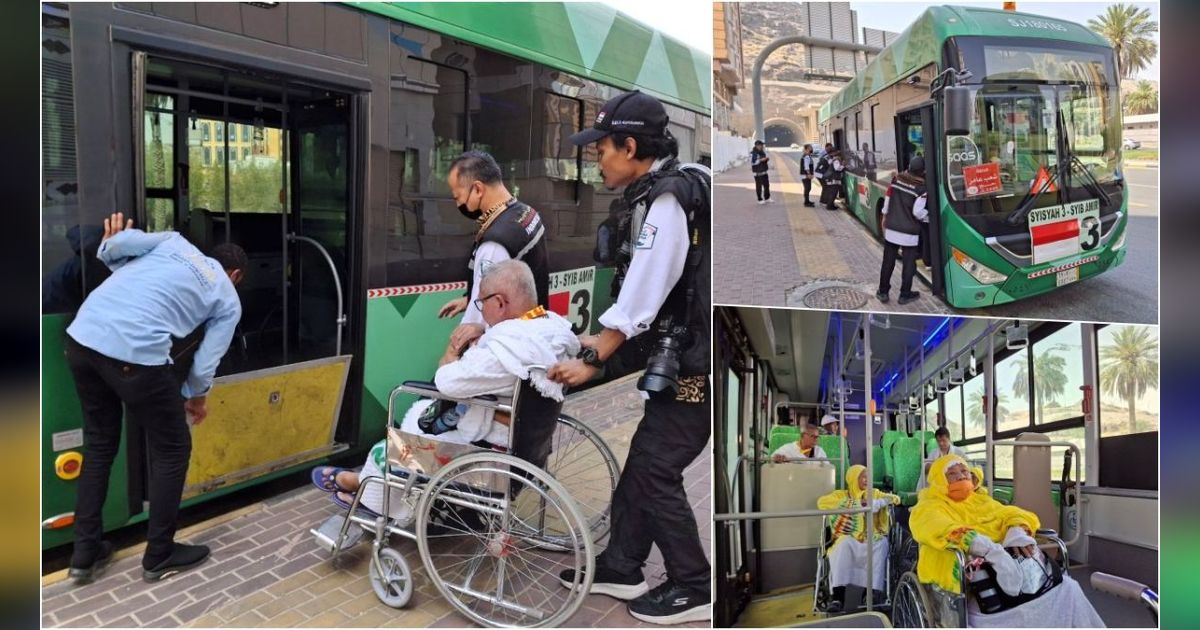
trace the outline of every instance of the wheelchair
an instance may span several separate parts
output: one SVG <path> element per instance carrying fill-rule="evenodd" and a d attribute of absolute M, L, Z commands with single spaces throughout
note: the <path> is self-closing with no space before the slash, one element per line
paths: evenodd
<path fill-rule="evenodd" d="M 915 561 L 911 568 L 901 575 L 896 585 L 892 619 L 894 626 L 902 628 L 967 628 L 967 603 L 969 579 L 965 570 L 961 571 L 960 593 L 951 593 L 933 584 L 922 583 L 917 579 Z M 1068 549 L 1053 529 L 1038 529 L 1034 537 L 1045 553 L 1047 547 L 1058 552 L 1053 559 L 1057 564 L 1065 576 L 1068 566 Z M 965 569 L 970 559 L 963 551 L 955 550 L 959 566 Z M 918 544 L 910 537 L 911 544 L 914 548 Z"/>
<path fill-rule="evenodd" d="M 831 573 L 830 564 L 828 555 L 836 539 L 833 535 L 831 522 L 836 516 L 824 517 L 818 551 L 817 571 L 813 605 L 814 612 L 825 612 L 832 598 Z M 884 582 L 885 590 L 885 601 L 873 603 L 875 607 L 886 608 L 891 606 L 894 581 L 896 550 L 902 544 L 903 530 L 898 524 L 896 519 L 895 506 L 889 505 L 883 510 L 889 517 L 889 527 L 886 537 L 888 544 L 888 557 Z"/>
<path fill-rule="evenodd" d="M 373 537 L 369 570 L 370 583 L 378 599 L 397 609 L 408 605 L 414 589 L 412 572 L 404 555 L 387 543 L 392 535 L 415 540 L 423 567 L 439 593 L 466 617 L 483 626 L 553 627 L 566 623 L 582 604 L 594 575 L 595 544 L 606 536 L 610 525 L 609 506 L 621 471 L 617 460 L 601 436 L 585 424 L 561 413 L 562 403 L 541 396 L 528 381 L 518 381 L 508 401 L 494 395 L 461 400 L 441 394 L 431 382 L 407 381 L 391 391 L 388 406 L 387 462 L 382 476 L 363 479 L 334 539 L 321 538 L 335 557 L 355 543 L 352 528 L 357 526 Z M 425 436 L 401 432 L 395 401 L 400 394 L 486 407 L 510 414 L 508 450 L 485 443 L 463 444 L 436 441 Z M 381 515 L 360 506 L 365 489 L 372 483 L 382 485 L 383 507 Z M 402 496 L 402 518 L 392 519 L 393 490 Z M 558 577 L 562 570 L 574 570 L 574 588 L 564 588 Z"/>

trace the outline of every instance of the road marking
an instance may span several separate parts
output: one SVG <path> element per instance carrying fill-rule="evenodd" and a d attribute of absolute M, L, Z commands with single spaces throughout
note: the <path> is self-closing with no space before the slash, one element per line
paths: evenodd
<path fill-rule="evenodd" d="M 1129 186 L 1133 186 L 1147 188 L 1158 188 L 1158 186 L 1156 185 L 1136 184 L 1127 182 L 1126 184 Z"/>
<path fill-rule="evenodd" d="M 1131 202 L 1128 204 L 1136 207 L 1147 208 L 1151 207 L 1150 205 L 1136 202 Z"/>

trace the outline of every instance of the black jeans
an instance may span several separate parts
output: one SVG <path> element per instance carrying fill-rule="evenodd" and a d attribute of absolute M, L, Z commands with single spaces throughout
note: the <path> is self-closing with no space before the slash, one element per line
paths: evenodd
<path fill-rule="evenodd" d="M 919 253 L 919 247 L 903 247 L 885 240 L 883 260 L 881 270 L 879 288 L 879 293 L 889 293 L 891 286 L 890 282 L 898 255 L 902 256 L 902 272 L 900 293 L 902 297 L 911 294 L 912 284 L 916 269 L 916 260 Z"/>
<path fill-rule="evenodd" d="M 682 472 L 706 448 L 711 430 L 709 385 L 706 385 L 705 402 L 680 402 L 667 393 L 653 393 L 645 404 L 644 415 L 633 436 L 628 457 L 612 501 L 612 526 L 609 545 L 597 560 L 597 564 L 624 574 L 639 574 L 651 551 L 652 544 L 657 544 L 664 561 L 668 576 L 676 583 L 706 593 L 710 591 L 710 567 L 699 537 L 695 515 L 690 505 L 684 488 Z"/>
<path fill-rule="evenodd" d="M 754 175 L 756 195 L 758 200 L 770 199 L 769 176 L 767 173 L 757 173 Z"/>
<path fill-rule="evenodd" d="M 810 194 L 812 186 L 812 182 L 811 178 L 807 178 L 802 176 L 802 181 L 804 193 L 804 203 L 811 203 L 810 198 Z"/>
<path fill-rule="evenodd" d="M 147 543 L 144 559 L 154 564 L 167 558 L 172 550 L 178 515 L 192 445 L 179 382 L 169 364 L 150 366 L 131 364 L 110 358 L 67 338 L 67 357 L 82 407 L 85 455 L 77 486 L 75 514 L 75 554 L 87 558 L 98 550 L 103 534 L 102 511 L 108 488 L 110 472 L 121 442 L 123 410 L 128 420 L 145 431 L 148 445 L 149 467 L 148 483 L 149 507 Z"/>

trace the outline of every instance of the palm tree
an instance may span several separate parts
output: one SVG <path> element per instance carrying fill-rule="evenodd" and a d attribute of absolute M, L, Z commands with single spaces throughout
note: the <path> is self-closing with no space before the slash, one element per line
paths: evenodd
<path fill-rule="evenodd" d="M 1068 379 L 1065 370 L 1066 359 L 1056 353 L 1062 346 L 1055 346 L 1035 356 L 1034 365 L 1034 384 L 1037 410 L 1037 420 L 1041 421 L 1044 417 L 1044 408 L 1047 401 L 1056 402 L 1059 396 L 1063 396 Z M 1027 363 L 1020 363 L 1013 384 L 1013 392 L 1017 397 L 1028 400 L 1029 396 L 1028 387 Z"/>
<path fill-rule="evenodd" d="M 986 419 L 983 399 L 985 395 L 985 390 L 978 390 L 968 394 L 967 405 L 967 418 L 970 425 L 977 428 L 983 428 Z M 996 399 L 995 417 L 999 418 L 1008 415 L 1009 411 L 1006 405 L 1007 401 L 1007 397 L 1003 394 L 997 391 L 994 395 Z"/>
<path fill-rule="evenodd" d="M 1152 387 L 1157 389 L 1159 377 L 1158 364 L 1159 338 L 1146 326 L 1123 326 L 1113 335 L 1110 343 L 1100 349 L 1100 379 L 1102 394 L 1115 394 L 1126 401 L 1128 410 L 1129 433 L 1136 432 L 1136 400 Z"/>
<path fill-rule="evenodd" d="M 1117 61 L 1119 78 L 1129 78 L 1137 71 L 1147 66 L 1157 53 L 1158 46 L 1150 36 L 1158 32 L 1158 23 L 1152 20 L 1149 9 L 1139 9 L 1131 5 L 1120 3 L 1108 6 L 1104 14 L 1088 21 L 1088 27 L 1109 41 L 1114 50 Z"/>
<path fill-rule="evenodd" d="M 1158 111 L 1159 105 L 1159 95 L 1153 84 L 1149 81 L 1142 80 L 1138 82 L 1135 90 L 1126 96 L 1125 105 L 1126 113 L 1132 115 L 1153 113 Z"/>

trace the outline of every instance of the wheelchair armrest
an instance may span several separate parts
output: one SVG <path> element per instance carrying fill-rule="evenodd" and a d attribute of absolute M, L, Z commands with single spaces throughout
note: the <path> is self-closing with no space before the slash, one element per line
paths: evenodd
<path fill-rule="evenodd" d="M 471 405 L 496 409 L 503 411 L 511 411 L 507 404 L 495 395 L 488 394 L 469 398 L 460 398 L 448 396 L 438 390 L 434 382 L 410 380 L 402 383 L 397 389 L 402 392 L 433 399 L 454 401 Z"/>
<path fill-rule="evenodd" d="M 1035 537 L 1054 538 L 1058 537 L 1057 530 L 1046 528 L 1042 528 L 1035 531 Z"/>

